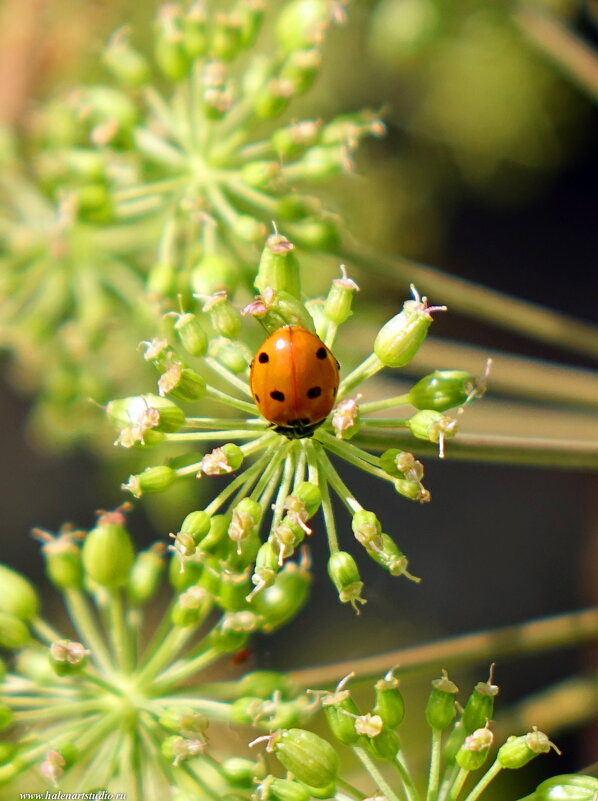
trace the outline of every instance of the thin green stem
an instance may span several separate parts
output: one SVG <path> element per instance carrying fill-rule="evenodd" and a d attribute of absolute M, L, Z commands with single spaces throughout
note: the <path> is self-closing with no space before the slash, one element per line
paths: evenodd
<path fill-rule="evenodd" d="M 381 400 L 364 403 L 359 405 L 360 414 L 367 414 L 372 412 L 409 404 L 409 393 L 406 393 Z"/>
<path fill-rule="evenodd" d="M 162 674 L 152 687 L 152 693 L 162 695 L 181 682 L 197 673 L 219 659 L 223 654 L 219 648 L 212 647 L 205 650 L 195 657 L 185 662 L 177 662 Z"/>
<path fill-rule="evenodd" d="M 279 485 L 272 519 L 271 530 L 273 531 L 279 524 L 284 513 L 284 503 L 289 494 L 295 470 L 294 450 L 291 449 L 285 458 L 282 479 Z"/>
<path fill-rule="evenodd" d="M 240 486 L 249 487 L 269 462 L 272 456 L 271 448 L 267 448 L 257 461 L 236 477 L 224 488 L 212 502 L 205 507 L 206 513 L 210 515 L 215 514 L 231 495 L 235 493 Z"/>
<path fill-rule="evenodd" d="M 36 634 L 41 639 L 46 641 L 46 643 L 50 644 L 56 640 L 61 639 L 61 634 L 41 618 L 38 617 L 31 621 L 31 626 Z"/>
<path fill-rule="evenodd" d="M 480 780 L 467 796 L 464 801 L 476 801 L 498 774 L 501 771 L 502 767 L 498 761 L 495 761 L 486 773 Z"/>
<path fill-rule="evenodd" d="M 132 654 L 131 647 L 133 638 L 126 624 L 122 593 L 119 589 L 114 589 L 110 594 L 108 608 L 110 623 L 109 629 L 117 664 L 123 672 L 128 673 L 132 667 Z"/>
<path fill-rule="evenodd" d="M 227 429 L 204 432 L 182 432 L 164 433 L 164 442 L 213 441 L 220 441 L 224 439 L 228 441 L 246 439 L 255 439 L 257 433 L 255 429 Z"/>
<path fill-rule="evenodd" d="M 228 430 L 228 427 L 233 427 L 243 428 L 246 426 L 251 426 L 255 428 L 261 428 L 266 426 L 263 420 L 259 418 L 252 419 L 225 417 L 195 417 L 187 416 L 184 423 L 183 428 L 194 428 L 202 430 L 207 429 L 218 431 L 223 430 Z"/>
<path fill-rule="evenodd" d="M 437 797 L 440 780 L 441 754 L 442 736 L 442 729 L 432 728 L 432 736 L 428 782 L 426 797 L 426 801 L 435 801 Z"/>
<path fill-rule="evenodd" d="M 340 400 L 346 396 L 353 388 L 374 375 L 381 370 L 384 366 L 373 352 L 359 365 L 341 381 L 338 392 L 337 399 Z"/>
<path fill-rule="evenodd" d="M 245 412 L 255 418 L 256 408 L 254 404 L 236 398 L 210 385 L 208 385 L 206 389 L 206 396 L 220 401 L 227 405 Z"/>
<path fill-rule="evenodd" d="M 158 698 L 149 701 L 148 708 L 159 715 L 162 710 L 170 706 L 179 704 L 191 707 L 195 711 L 204 715 L 211 720 L 226 723 L 231 723 L 231 705 L 227 703 L 219 701 L 215 701 L 199 697 L 171 694 L 173 695 L 162 695 Z"/>
<path fill-rule="evenodd" d="M 407 797 L 408 801 L 419 801 L 419 794 L 412 778 L 401 749 L 397 753 L 394 764 L 401 778 L 404 790 Z"/>
<path fill-rule="evenodd" d="M 325 453 L 323 452 L 321 462 L 326 474 L 326 478 L 336 493 L 343 502 L 350 513 L 353 514 L 363 508 L 343 482 L 336 470 Z"/>
<path fill-rule="evenodd" d="M 106 673 L 110 675 L 113 669 L 111 659 L 103 637 L 99 630 L 86 597 L 81 590 L 68 588 L 64 592 L 67 608 L 73 624 L 80 635 L 83 643 L 91 649 L 91 658 Z"/>
<path fill-rule="evenodd" d="M 197 628 L 196 626 L 182 627 L 172 627 L 158 648 L 143 666 L 137 677 L 138 686 L 147 686 L 160 671 L 173 660 L 194 634 Z"/>
<path fill-rule="evenodd" d="M 452 783 L 447 796 L 450 801 L 456 801 L 461 792 L 470 772 L 464 768 L 460 768 Z"/>
<path fill-rule="evenodd" d="M 340 442 L 326 432 L 322 431 L 317 431 L 313 437 L 322 442 L 328 450 L 359 469 L 387 482 L 394 483 L 394 479 L 378 467 L 371 462 L 378 458 L 368 454 L 366 459 L 361 455 L 366 453 L 359 448 L 342 440 Z"/>
<path fill-rule="evenodd" d="M 366 794 L 359 790 L 348 782 L 340 777 L 337 777 L 336 781 L 336 785 L 341 788 L 344 792 L 349 793 L 360 801 L 362 801 L 367 798 Z"/>
<path fill-rule="evenodd" d="M 330 553 L 333 554 L 340 550 L 337 535 L 333 509 L 328 488 L 328 482 L 326 474 L 326 458 L 321 448 L 314 443 L 314 451 L 319 464 L 318 479 L 321 496 L 322 508 L 327 535 Z"/>
<path fill-rule="evenodd" d="M 377 786 L 386 797 L 387 801 L 400 801 L 400 800 L 377 767 L 372 759 L 362 747 L 355 746 L 351 748 L 363 765 L 365 769 Z"/>
<path fill-rule="evenodd" d="M 227 382 L 247 396 L 252 397 L 246 380 L 239 378 L 236 374 L 229 370 L 222 364 L 212 357 L 206 356 L 204 359 L 205 363 L 219 376 L 225 379 Z"/>

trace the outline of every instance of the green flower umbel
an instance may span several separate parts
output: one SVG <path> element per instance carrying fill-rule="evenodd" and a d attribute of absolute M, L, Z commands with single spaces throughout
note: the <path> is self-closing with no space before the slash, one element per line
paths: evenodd
<path fill-rule="evenodd" d="M 125 520 L 126 507 L 100 513 L 93 529 L 84 533 L 65 526 L 58 536 L 36 529 L 35 536 L 42 541 L 48 578 L 61 594 L 72 625 L 67 637 L 40 618 L 38 594 L 25 578 L 0 564 L 0 648 L 8 654 L 7 664 L 0 660 L 0 784 L 22 775 L 32 791 L 44 786 L 88 793 L 100 787 L 138 801 L 147 797 L 174 798 L 173 790 L 189 798 L 228 798 L 233 789 L 248 800 L 253 784 L 265 775 L 261 764 L 245 759 L 243 779 L 216 762 L 209 741 L 220 725 L 250 724 L 265 732 L 305 722 L 315 705 L 307 695 L 298 695 L 285 675 L 266 671 L 247 673 L 242 679 L 208 684 L 205 671 L 241 650 L 254 632 L 272 630 L 298 612 L 297 590 L 311 581 L 307 565 L 288 561 L 270 590 L 276 589 L 276 597 L 261 596 L 251 605 L 244 599 L 250 591 L 250 552 L 243 544 L 228 563 L 217 556 L 227 530 L 221 519 L 194 512 L 185 519 L 174 545 L 169 572 L 163 543 L 136 554 Z M 165 572 L 170 576 L 171 597 L 157 626 L 146 604 L 163 596 Z M 182 567 L 188 553 L 201 545 L 205 562 Z M 239 516 L 250 515 L 256 510 L 240 504 Z"/>
<path fill-rule="evenodd" d="M 278 584 L 299 579 L 285 565 L 312 533 L 315 514 L 321 509 L 330 549 L 329 573 L 341 600 L 355 607 L 364 601 L 358 568 L 333 514 L 331 493 L 338 495 L 351 517 L 353 535 L 366 554 L 394 575 L 410 577 L 407 559 L 374 512 L 366 510 L 343 481 L 332 460 L 341 459 L 388 483 L 400 496 L 423 503 L 431 498 L 423 483 L 423 466 L 410 451 L 390 447 L 378 457 L 359 446 L 359 439 L 373 433 L 393 444 L 397 431 L 437 444 L 442 456 L 445 441 L 456 433 L 456 421 L 444 413 L 467 402 L 481 392 L 483 384 L 467 372 L 445 371 L 420 380 L 410 393 L 380 401 L 362 401 L 368 391 L 363 382 L 387 365 L 405 365 L 425 339 L 435 309 L 412 288 L 414 299 L 405 302 L 403 311 L 383 326 L 375 341 L 373 353 L 339 382 L 339 367 L 332 351 L 339 326 L 349 317 L 356 286 L 343 269 L 323 303 L 302 301 L 298 263 L 293 244 L 278 231 L 266 241 L 255 283 L 261 294 L 242 311 L 260 321 L 269 336 L 254 357 L 241 338 L 241 317 L 221 292 L 207 300 L 202 294 L 200 308 L 166 316 L 171 335 L 145 343 L 145 358 L 159 370 L 158 393 L 111 401 L 106 410 L 119 430 L 117 444 L 145 448 L 157 443 L 191 446 L 187 454 L 130 477 L 124 487 L 137 497 L 160 490 L 187 476 L 217 482 L 212 500 L 198 513 L 211 532 L 191 535 L 184 522 L 171 547 L 177 551 L 185 569 L 206 563 L 207 553 L 214 552 L 228 564 L 253 569 L 246 603 L 254 605 L 275 597 Z M 201 402 L 219 402 L 241 417 L 198 417 L 182 408 L 191 409 Z M 402 418 L 369 417 L 368 413 L 401 405 L 413 408 Z M 211 448 L 197 453 L 196 445 L 212 442 Z"/>

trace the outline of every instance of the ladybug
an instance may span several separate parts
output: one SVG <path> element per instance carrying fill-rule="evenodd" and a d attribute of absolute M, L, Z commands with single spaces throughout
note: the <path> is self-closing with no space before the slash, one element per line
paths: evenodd
<path fill-rule="evenodd" d="M 316 335 L 297 325 L 285 325 L 269 336 L 258 350 L 250 366 L 250 388 L 254 399 L 261 413 L 273 426 L 276 431 L 290 438 L 309 437 L 328 415 L 334 406 L 339 384 L 339 364 L 329 349 Z"/>

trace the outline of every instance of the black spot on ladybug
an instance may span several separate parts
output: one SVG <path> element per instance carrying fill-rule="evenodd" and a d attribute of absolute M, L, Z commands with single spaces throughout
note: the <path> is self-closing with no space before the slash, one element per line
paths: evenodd
<path fill-rule="evenodd" d="M 340 369 L 340 364 L 337 359 L 335 359 L 337 367 L 337 369 Z"/>
<path fill-rule="evenodd" d="M 260 402 L 260 399 L 258 394 L 256 393 L 254 396 L 256 401 L 259 405 Z"/>
<path fill-rule="evenodd" d="M 278 390 L 275 390 L 270 392 L 270 398 L 277 401 L 282 402 L 286 399 L 284 393 Z"/>
<path fill-rule="evenodd" d="M 311 399 L 314 399 L 320 396 L 322 391 L 320 386 L 315 386 L 310 388 L 307 392 L 307 397 Z"/>
<path fill-rule="evenodd" d="M 259 363 L 260 363 L 264 364 L 269 362 L 269 357 L 267 353 L 263 351 L 259 353 L 258 359 Z"/>
<path fill-rule="evenodd" d="M 327 355 L 327 351 L 325 347 L 323 346 L 316 351 L 316 357 L 321 360 L 326 359 Z"/>

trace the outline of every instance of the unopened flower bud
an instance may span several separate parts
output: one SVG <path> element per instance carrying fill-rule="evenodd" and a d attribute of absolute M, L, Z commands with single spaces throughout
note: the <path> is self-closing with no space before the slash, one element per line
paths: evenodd
<path fill-rule="evenodd" d="M 281 159 L 287 162 L 303 152 L 308 148 L 314 145 L 318 138 L 321 122 L 314 120 L 304 120 L 278 129 L 272 134 L 271 141 L 272 146 Z M 294 217 L 295 220 L 307 215 L 302 214 L 298 217 Z M 293 194 L 285 197 L 292 198 L 296 196 Z"/>
<path fill-rule="evenodd" d="M 420 439 L 439 444 L 439 454 L 441 458 L 444 456 L 444 442 L 448 439 L 453 438 L 457 432 L 457 421 L 438 412 L 431 410 L 421 410 L 407 421 L 407 425 L 413 436 Z"/>
<path fill-rule="evenodd" d="M 300 300 L 301 292 L 298 260 L 294 250 L 294 245 L 284 236 L 276 232 L 268 237 L 261 254 L 258 270 L 254 285 L 259 292 L 264 293 L 267 287 L 276 290 L 282 290 Z"/>
<path fill-rule="evenodd" d="M 312 318 L 302 302 L 295 296 L 285 290 L 266 287 L 261 295 L 243 309 L 242 313 L 251 315 L 259 320 L 268 333 L 272 333 L 284 325 L 298 325 L 312 332 L 315 331 Z"/>
<path fill-rule="evenodd" d="M 251 578 L 254 588 L 247 597 L 248 602 L 258 593 L 266 587 L 271 586 L 279 569 L 279 561 L 278 550 L 269 540 L 260 546 L 255 559 L 255 568 Z"/>
<path fill-rule="evenodd" d="M 209 723 L 208 719 L 203 715 L 186 706 L 174 706 L 164 709 L 159 718 L 159 722 L 162 727 L 168 731 L 189 738 L 205 739 L 204 735 Z"/>
<path fill-rule="evenodd" d="M 122 489 L 129 491 L 134 497 L 139 498 L 148 493 L 163 491 L 173 484 L 176 478 L 176 473 L 171 467 L 164 465 L 149 467 L 139 474 L 129 476 L 128 481 L 122 485 Z"/>
<path fill-rule="evenodd" d="M 254 610 L 262 619 L 261 630 L 269 633 L 277 629 L 295 617 L 307 601 L 311 579 L 310 574 L 303 568 L 293 563 L 287 563 L 283 569 L 277 575 L 272 585 L 265 588 L 254 597 L 251 605 Z"/>
<path fill-rule="evenodd" d="M 445 670 L 443 673 L 443 677 L 432 682 L 432 690 L 428 699 L 425 714 L 428 725 L 432 728 L 438 730 L 444 730 L 451 724 L 456 715 L 455 700 L 455 696 L 458 691 L 457 687 L 453 682 L 449 680 Z"/>
<path fill-rule="evenodd" d="M 29 642 L 30 638 L 29 631 L 27 626 L 22 619 L 8 612 L 0 611 L 0 647 L 10 650 L 16 650 L 21 648 Z"/>
<path fill-rule="evenodd" d="M 340 234 L 338 224 L 333 218 L 320 216 L 314 217 L 306 218 L 295 223 L 293 230 L 294 236 L 299 244 L 304 248 L 308 249 L 325 251 L 338 249 L 340 242 Z"/>
<path fill-rule="evenodd" d="M 422 503 L 426 503 L 430 501 L 431 495 L 429 491 L 418 481 L 412 480 L 398 479 L 394 481 L 394 486 L 397 492 L 407 499 Z"/>
<path fill-rule="evenodd" d="M 376 758 L 388 761 L 394 761 L 400 746 L 398 738 L 394 730 L 384 727 L 380 716 L 367 714 L 369 715 L 363 716 L 362 733 L 365 738 L 365 743 L 368 750 Z"/>
<path fill-rule="evenodd" d="M 112 36 L 102 54 L 103 61 L 106 66 L 123 86 L 139 86 L 147 82 L 149 75 L 149 67 L 147 62 L 140 52 L 133 48 L 129 40 L 127 28 L 119 28 Z"/>
<path fill-rule="evenodd" d="M 268 739 L 268 750 L 274 752 L 281 763 L 295 778 L 311 787 L 319 788 L 325 787 L 336 780 L 340 766 L 340 760 L 334 748 L 325 740 L 311 731 L 296 728 L 292 728 L 274 733 Z"/>
<path fill-rule="evenodd" d="M 392 576 L 399 576 L 403 575 L 410 580 L 417 583 L 421 580 L 408 571 L 408 559 L 400 550 L 392 538 L 387 533 L 381 533 L 378 539 L 369 545 L 366 545 L 366 551 L 375 561 L 386 569 Z"/>
<path fill-rule="evenodd" d="M 598 778 L 589 775 L 579 774 L 565 774 L 551 777 L 542 782 L 528 799 L 528 801 L 595 801 L 598 796 Z"/>
<path fill-rule="evenodd" d="M 410 404 L 419 410 L 430 409 L 441 412 L 460 406 L 467 402 L 476 390 L 477 382 L 476 376 L 466 371 L 454 370 L 437 370 L 419 380 L 410 390 L 407 397 Z"/>
<path fill-rule="evenodd" d="M 124 525 L 124 515 L 120 509 L 113 512 L 104 512 L 100 514 L 95 528 L 86 535 L 82 549 L 82 559 L 86 575 L 100 586 L 113 590 L 126 585 L 134 558 L 134 550 L 130 536 Z"/>
<path fill-rule="evenodd" d="M 39 605 L 38 597 L 31 583 L 19 573 L 6 565 L 0 564 L 0 611 L 10 614 L 22 619 L 27 620 L 36 617 Z"/>
<path fill-rule="evenodd" d="M 375 513 L 362 509 L 354 514 L 352 520 L 352 527 L 356 540 L 365 547 L 378 547 L 381 540 L 381 525 Z"/>
<path fill-rule="evenodd" d="M 375 695 L 376 699 L 373 712 L 382 719 L 386 727 L 393 729 L 400 725 L 404 717 L 405 711 L 405 705 L 403 697 L 399 689 L 399 681 L 390 670 L 384 677 L 376 682 L 375 687 Z"/>
<path fill-rule="evenodd" d="M 497 760 L 502 768 L 511 769 L 517 769 L 522 767 L 538 755 L 542 753 L 547 753 L 552 749 L 560 753 L 556 746 L 550 741 L 546 734 L 536 729 L 525 735 L 509 737 L 506 742 L 499 750 L 497 756 Z"/>
<path fill-rule="evenodd" d="M 179 81 L 187 75 L 189 68 L 189 60 L 185 45 L 182 26 L 182 10 L 177 3 L 166 3 L 160 7 L 156 23 L 155 46 L 155 56 L 157 64 L 166 77 L 173 81 Z"/>
<path fill-rule="evenodd" d="M 91 652 L 80 643 L 66 639 L 54 641 L 51 645 L 49 653 L 50 663 L 58 676 L 74 675 L 81 672 L 87 663 L 87 655 Z"/>
<path fill-rule="evenodd" d="M 256 501 L 248 497 L 241 500 L 233 509 L 231 522 L 228 529 L 228 536 L 237 546 L 252 534 L 257 534 L 263 513 L 261 505 Z"/>
<path fill-rule="evenodd" d="M 355 728 L 355 718 L 360 715 L 359 708 L 348 690 L 344 688 L 348 680 L 353 674 L 348 675 L 337 686 L 334 692 L 321 694 L 322 707 L 330 729 L 334 736 L 341 742 L 348 745 L 355 745 L 359 739 L 359 735 Z"/>
<path fill-rule="evenodd" d="M 215 449 L 201 459 L 201 467 L 197 477 L 204 475 L 213 476 L 226 475 L 239 469 L 243 461 L 243 453 L 240 447 L 233 443 L 228 443 L 220 447 Z"/>
<path fill-rule="evenodd" d="M 80 532 L 75 532 L 65 527 L 56 538 L 49 533 L 40 529 L 33 529 L 33 535 L 42 542 L 42 552 L 46 561 L 46 572 L 53 584 L 60 590 L 71 588 L 81 588 L 83 580 L 83 573 L 81 557 L 81 550 L 75 539 L 80 537 Z"/>
<path fill-rule="evenodd" d="M 171 617 L 172 621 L 175 626 L 185 627 L 194 625 L 201 619 L 210 607 L 211 601 L 209 593 L 202 587 L 194 585 L 178 595 L 171 612 Z"/>
<path fill-rule="evenodd" d="M 220 12 L 215 14 L 212 27 L 210 45 L 211 54 L 216 58 L 225 61 L 230 61 L 236 57 L 240 51 L 241 45 L 242 22 L 238 15 Z"/>
<path fill-rule="evenodd" d="M 208 348 L 209 356 L 214 359 L 235 374 L 243 373 L 249 365 L 252 356 L 251 352 L 242 341 L 233 341 L 225 337 L 218 337 L 211 340 Z"/>
<path fill-rule="evenodd" d="M 183 43 L 186 53 L 191 59 L 195 59 L 205 54 L 208 46 L 208 15 L 203 0 L 196 0 L 185 13 L 182 20 Z"/>
<path fill-rule="evenodd" d="M 360 577 L 356 562 L 348 552 L 342 551 L 338 551 L 330 555 L 328 563 L 328 573 L 336 588 L 339 593 L 339 599 L 344 603 L 350 603 L 355 611 L 359 614 L 358 603 L 365 604 L 366 600 L 360 596 L 363 589 L 363 582 Z"/>
<path fill-rule="evenodd" d="M 341 265 L 341 278 L 334 279 L 330 290 L 326 299 L 324 310 L 325 314 L 331 321 L 337 325 L 342 324 L 352 313 L 351 309 L 354 292 L 359 291 L 359 287 L 352 279 L 348 278 L 345 266 Z"/>
<path fill-rule="evenodd" d="M 308 788 L 304 785 L 294 780 L 271 777 L 267 785 L 260 785 L 268 794 L 264 796 L 257 796 L 271 799 L 274 801 L 310 801 L 312 795 Z M 258 793 L 260 788 L 258 786 Z"/>
<path fill-rule="evenodd" d="M 206 392 L 206 382 L 204 378 L 191 368 L 186 367 L 178 361 L 169 366 L 165 372 L 161 375 L 158 384 L 158 388 L 160 396 L 168 396 L 179 400 L 188 401 L 194 401 L 198 400 L 204 396 Z"/>
<path fill-rule="evenodd" d="M 324 0 L 293 0 L 285 5 L 278 18 L 276 32 L 279 43 L 285 52 L 292 52 L 298 49 L 307 48 L 320 43 L 331 21 L 331 11 L 330 4 Z"/>
<path fill-rule="evenodd" d="M 426 298 L 421 298 L 412 284 L 411 288 L 415 299 L 404 302 L 403 310 L 384 325 L 377 335 L 374 346 L 374 351 L 376 355 L 385 366 L 397 368 L 404 366 L 410 362 L 425 339 L 428 329 L 432 322 L 432 312 L 445 309 L 442 307 L 428 307 Z"/>
<path fill-rule="evenodd" d="M 491 674 L 487 682 L 479 682 L 475 687 L 466 704 L 462 717 L 462 721 L 464 729 L 468 734 L 486 725 L 488 721 L 492 720 L 494 708 L 494 700 L 499 691 L 498 685 L 492 684 L 492 669 Z"/>
<path fill-rule="evenodd" d="M 477 770 L 483 765 L 487 758 L 490 748 L 493 743 L 494 737 L 492 732 L 487 727 L 483 727 L 476 730 L 465 738 L 464 743 L 455 755 L 455 759 L 460 768 L 469 771 Z"/>
<path fill-rule="evenodd" d="M 240 330 L 241 320 L 238 312 L 231 304 L 225 291 L 218 291 L 204 299 L 203 311 L 208 314 L 211 323 L 218 334 L 233 340 L 238 334 Z"/>
<path fill-rule="evenodd" d="M 287 107 L 291 99 L 295 94 L 295 85 L 290 81 L 277 78 L 271 78 L 268 83 L 257 92 L 254 98 L 254 112 L 257 117 L 263 119 L 270 119 L 280 115 Z"/>
<path fill-rule="evenodd" d="M 178 314 L 174 327 L 178 337 L 186 351 L 192 356 L 201 357 L 206 353 L 208 341 L 207 336 L 196 315 L 191 313 Z"/>
<path fill-rule="evenodd" d="M 262 761 L 257 762 L 243 757 L 229 757 L 222 762 L 220 767 L 225 777 L 233 786 L 248 789 L 253 788 L 255 779 L 263 778 L 265 774 L 265 767 Z"/>
<path fill-rule="evenodd" d="M 199 296 L 208 296 L 220 291 L 230 292 L 235 288 L 239 279 L 238 271 L 233 263 L 218 253 L 206 253 L 191 271 L 190 280 L 194 293 Z"/>
<path fill-rule="evenodd" d="M 318 75 L 322 62 L 322 57 L 316 48 L 309 49 L 297 50 L 289 54 L 280 71 L 280 78 L 285 81 L 289 81 L 293 84 L 295 91 L 298 95 L 303 94 L 311 88 Z"/>
<path fill-rule="evenodd" d="M 192 739 L 176 735 L 172 735 L 163 740 L 161 747 L 161 751 L 164 758 L 171 762 L 173 766 L 177 766 L 182 762 L 196 757 L 203 753 L 206 747 L 206 743 L 205 739 Z"/>
<path fill-rule="evenodd" d="M 155 594 L 158 590 L 165 566 L 165 561 L 163 555 L 165 549 L 163 543 L 157 543 L 148 549 L 139 553 L 134 561 L 127 586 L 128 596 L 132 604 L 141 605 L 147 603 Z"/>
<path fill-rule="evenodd" d="M 185 412 L 172 401 L 154 394 L 149 393 L 144 395 L 115 400 L 107 403 L 106 410 L 108 416 L 118 427 L 130 429 L 133 444 L 137 435 L 142 443 L 144 436 L 154 431 L 163 432 L 171 432 L 178 431 L 183 425 L 185 421 Z M 128 443 L 122 442 L 117 443 L 130 447 Z"/>
<path fill-rule="evenodd" d="M 252 187 L 260 189 L 271 187 L 278 176 L 280 172 L 280 165 L 277 161 L 255 160 L 246 163 L 241 169 L 241 179 L 247 184 Z"/>

